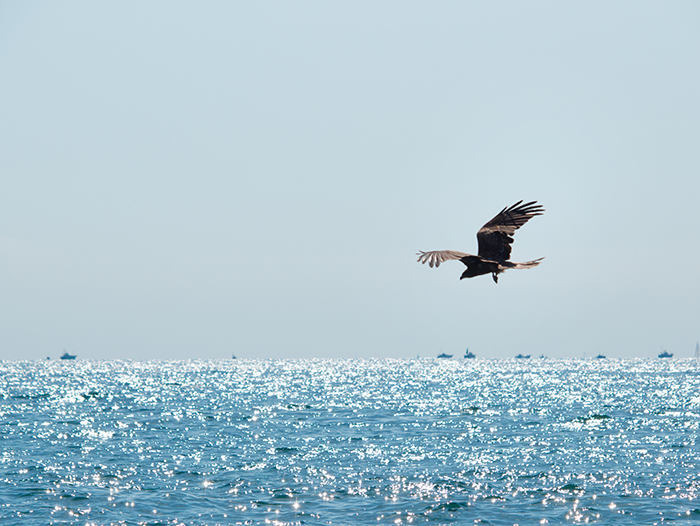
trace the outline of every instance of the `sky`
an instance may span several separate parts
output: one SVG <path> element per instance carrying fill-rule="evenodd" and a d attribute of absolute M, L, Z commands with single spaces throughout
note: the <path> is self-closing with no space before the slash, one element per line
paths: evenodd
<path fill-rule="evenodd" d="M 480 358 L 508 358 L 520 353 L 553 358 L 654 357 L 663 349 L 679 357 L 691 356 L 700 337 L 700 130 L 700 3 L 691 1 L 483 2 L 353 2 L 40 2 L 0 2 L 0 360 L 57 358 L 66 350 L 82 359 L 409 358 L 473 352 Z M 512 260 L 546 258 L 538 268 L 505 272 L 496 285 L 489 276 L 459 281 L 464 266 L 456 260 L 432 269 L 416 262 L 416 251 L 449 249 L 477 253 L 476 231 L 504 207 L 523 199 L 541 202 L 547 211 L 516 232 Z"/>

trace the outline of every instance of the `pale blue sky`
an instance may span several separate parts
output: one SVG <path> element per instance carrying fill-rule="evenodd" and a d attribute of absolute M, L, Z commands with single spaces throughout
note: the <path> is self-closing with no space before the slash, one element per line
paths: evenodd
<path fill-rule="evenodd" d="M 519 353 L 565 358 L 603 353 L 613 357 L 654 356 L 663 349 L 690 357 L 700 336 L 700 3 L 689 2 L 152 2 L 2 2 L 0 13 L 0 359 L 58 357 L 64 348 L 87 359 L 370 357 L 410 357 L 474 351 L 479 357 L 511 357 Z M 495 285 L 489 276 L 460 281 L 463 264 L 452 261 L 435 270 L 416 263 L 415 251 L 446 249 L 476 252 L 476 230 L 502 208 L 521 199 L 541 201 L 547 211 L 517 232 L 513 260 L 547 257 L 537 269 L 506 272 Z"/>

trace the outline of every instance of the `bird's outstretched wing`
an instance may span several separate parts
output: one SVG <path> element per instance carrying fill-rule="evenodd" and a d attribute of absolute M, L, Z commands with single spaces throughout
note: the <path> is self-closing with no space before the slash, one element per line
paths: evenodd
<path fill-rule="evenodd" d="M 530 219 L 535 216 L 540 215 L 544 212 L 544 208 L 535 201 L 522 204 L 522 200 L 513 205 L 505 208 L 479 230 L 477 234 L 478 246 L 478 255 L 486 259 L 501 261 L 505 261 L 510 258 L 513 236 L 516 230 L 522 226 Z"/>
<path fill-rule="evenodd" d="M 417 261 L 423 263 L 428 263 L 430 267 L 439 267 L 442 262 L 449 260 L 460 260 L 466 257 L 474 257 L 469 254 L 457 251 L 447 250 L 435 251 L 425 252 L 421 251 L 417 254 L 419 257 Z"/>

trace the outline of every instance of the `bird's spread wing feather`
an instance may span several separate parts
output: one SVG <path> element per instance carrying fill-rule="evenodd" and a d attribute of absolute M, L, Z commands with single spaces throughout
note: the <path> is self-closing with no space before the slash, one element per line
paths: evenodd
<path fill-rule="evenodd" d="M 505 208 L 479 230 L 477 234 L 478 246 L 478 255 L 483 258 L 498 261 L 505 261 L 510 258 L 513 236 L 516 230 L 522 226 L 530 219 L 535 216 L 540 215 L 544 212 L 544 208 L 535 201 L 522 204 L 522 200 L 509 207 Z"/>
<path fill-rule="evenodd" d="M 423 263 L 428 263 L 430 267 L 439 267 L 442 262 L 449 260 L 460 260 L 465 257 L 470 257 L 469 254 L 457 251 L 447 250 L 435 251 L 425 252 L 421 251 L 417 254 L 419 257 L 417 261 Z"/>

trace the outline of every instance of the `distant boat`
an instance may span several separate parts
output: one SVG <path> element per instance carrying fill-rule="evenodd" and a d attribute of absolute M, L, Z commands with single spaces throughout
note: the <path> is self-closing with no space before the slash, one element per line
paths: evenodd
<path fill-rule="evenodd" d="M 665 350 L 657 356 L 660 358 L 671 358 L 673 355 L 673 353 L 669 353 Z"/>
<path fill-rule="evenodd" d="M 470 352 L 468 348 L 467 348 L 466 352 L 464 356 L 465 359 L 471 359 L 477 357 L 471 352 Z"/>
<path fill-rule="evenodd" d="M 595 357 L 597 359 L 606 359 L 606 356 L 601 354 L 600 354 Z"/>
<path fill-rule="evenodd" d="M 238 358 L 234 355 L 232 355 L 232 359 L 234 360 Z"/>
<path fill-rule="evenodd" d="M 64 352 L 64 354 L 59 358 L 62 360 L 72 360 L 76 359 L 77 355 L 72 355 L 66 352 Z"/>
<path fill-rule="evenodd" d="M 451 354 L 442 353 L 438 355 L 437 358 L 446 359 L 451 358 L 454 356 Z"/>
<path fill-rule="evenodd" d="M 515 356 L 516 359 L 528 359 L 532 356 L 530 355 L 517 354 L 519 355 Z"/>

